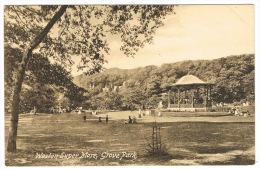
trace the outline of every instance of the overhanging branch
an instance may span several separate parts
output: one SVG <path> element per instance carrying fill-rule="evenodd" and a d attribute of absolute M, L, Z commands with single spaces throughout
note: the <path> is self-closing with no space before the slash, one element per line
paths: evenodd
<path fill-rule="evenodd" d="M 56 22 L 56 21 L 60 19 L 60 18 L 64 13 L 66 10 L 68 6 L 66 5 L 63 6 L 62 5 L 58 12 L 54 15 L 50 21 L 40 33 L 40 34 L 37 35 L 31 43 L 30 45 L 30 49 L 32 50 L 38 46 L 42 41 L 45 37 Z"/>

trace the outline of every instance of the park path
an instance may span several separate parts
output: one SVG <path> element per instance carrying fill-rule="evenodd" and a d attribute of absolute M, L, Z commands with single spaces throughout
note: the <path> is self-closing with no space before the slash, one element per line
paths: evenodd
<path fill-rule="evenodd" d="M 180 112 L 178 115 L 179 116 L 163 116 L 161 117 L 149 115 L 150 116 L 143 116 L 140 118 L 138 118 L 138 111 L 120 111 L 118 112 L 111 112 L 95 115 L 98 117 L 100 117 L 105 118 L 107 114 L 108 115 L 110 120 L 123 120 L 121 121 L 128 120 L 129 115 L 130 116 L 132 117 L 134 116 L 136 117 L 138 122 L 155 122 L 153 121 L 160 122 L 255 122 L 255 118 L 254 115 L 250 115 L 246 117 L 240 116 L 224 116 L 218 115 L 214 116 L 210 115 L 211 116 L 206 115 L 202 115 L 196 114 L 189 116 L 180 116 Z"/>
<path fill-rule="evenodd" d="M 182 115 L 184 116 L 180 116 L 181 113 L 178 113 L 178 116 L 174 116 L 175 113 L 173 113 L 173 116 L 163 116 L 161 117 L 149 115 L 143 116 L 143 114 L 141 118 L 138 118 L 138 111 L 117 111 L 113 112 L 99 113 L 94 117 L 98 117 L 95 119 L 96 118 L 88 118 L 89 121 L 97 121 L 99 116 L 100 118 L 101 116 L 104 121 L 107 114 L 109 116 L 109 120 L 118 120 L 116 121 L 122 120 L 123 123 L 125 119 L 126 120 L 128 121 L 129 116 L 134 117 L 134 115 L 137 119 L 137 122 L 155 122 L 153 121 L 160 122 L 255 122 L 255 117 L 254 115 L 250 115 L 246 117 L 240 116 L 224 116 L 218 115 L 214 116 L 210 115 L 199 115 L 198 113 L 194 113 L 194 115 L 188 116 Z M 19 124 L 32 124 L 33 119 L 32 115 L 26 114 L 22 115 L 20 115 L 19 122 Z M 5 117 L 5 126 L 8 126 L 10 117 L 11 116 L 7 115 Z M 40 115 L 46 117 L 50 117 L 53 115 L 51 114 L 42 114 Z M 81 114 L 84 115 L 84 113 Z M 67 120 L 62 120 L 65 121 Z"/>

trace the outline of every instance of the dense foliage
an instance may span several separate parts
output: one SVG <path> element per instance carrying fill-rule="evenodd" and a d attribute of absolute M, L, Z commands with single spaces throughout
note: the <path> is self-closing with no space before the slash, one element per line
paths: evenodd
<path fill-rule="evenodd" d="M 213 60 L 208 60 L 186 61 L 168 64 L 164 64 L 160 67 L 154 66 L 149 66 L 133 69 L 119 69 L 117 68 L 109 69 L 101 73 L 92 75 L 90 76 L 82 74 L 74 78 L 74 82 L 78 85 L 88 90 L 92 98 L 92 104 L 94 105 L 95 101 L 99 103 L 101 107 L 109 109 L 118 109 L 118 107 L 125 109 L 145 107 L 156 107 L 159 100 L 167 101 L 167 97 L 161 94 L 167 92 L 167 87 L 189 72 L 194 75 L 207 82 L 215 83 L 214 84 L 212 93 L 213 101 L 218 103 L 221 102 L 229 103 L 238 102 L 243 102 L 248 101 L 252 103 L 254 102 L 255 94 L 255 84 L 254 80 L 255 74 L 254 54 L 247 55 L 231 56 Z M 115 99 L 113 96 L 117 97 L 117 107 L 112 104 Z M 89 103 L 91 107 L 91 102 L 89 102 Z"/>
<path fill-rule="evenodd" d="M 26 73 L 22 91 L 21 92 L 20 112 L 28 112 L 34 108 L 38 110 L 44 111 L 48 111 L 49 108 L 54 107 L 58 105 L 63 105 L 60 98 L 67 98 L 69 101 L 68 107 L 73 104 L 76 106 L 81 104 L 86 98 L 85 96 L 87 92 L 85 89 L 79 87 L 72 82 L 72 77 L 68 71 L 67 71 L 57 63 L 51 63 L 48 58 L 42 56 L 38 54 L 34 54 L 31 59 Z M 14 78 L 16 73 L 16 69 L 18 64 L 22 58 L 22 54 L 20 50 L 16 48 L 13 48 L 7 45 L 5 48 L 5 74 L 4 78 L 5 86 L 5 104 L 6 112 L 10 112 L 11 102 L 11 97 L 13 92 Z"/>

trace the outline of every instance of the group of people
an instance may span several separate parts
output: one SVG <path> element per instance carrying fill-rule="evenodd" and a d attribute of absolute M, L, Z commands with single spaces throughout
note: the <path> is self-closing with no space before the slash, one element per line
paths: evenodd
<path fill-rule="evenodd" d="M 87 120 L 87 116 L 85 114 L 83 117 L 83 122 L 86 122 Z M 105 117 L 106 123 L 108 123 L 109 119 L 108 115 L 106 115 L 106 119 Z M 102 118 L 100 116 L 98 119 L 99 124 L 100 123 L 102 122 Z"/>
<path fill-rule="evenodd" d="M 136 124 L 137 123 L 136 119 L 137 120 L 135 116 L 133 116 L 133 119 L 130 115 L 129 118 L 128 123 L 125 119 L 124 123 L 127 124 Z M 87 117 L 85 114 L 83 117 L 83 122 L 87 122 Z M 108 123 L 109 119 L 108 115 L 107 114 L 105 119 L 106 123 Z M 98 120 L 99 123 L 102 123 L 102 117 L 99 117 Z"/>
<path fill-rule="evenodd" d="M 136 119 L 137 120 L 135 116 L 134 115 L 132 119 L 130 115 L 129 114 L 129 118 L 128 123 L 125 119 L 124 124 L 136 124 L 137 123 Z"/>
<path fill-rule="evenodd" d="M 124 120 L 124 124 L 136 124 L 137 123 L 137 119 L 134 115 L 132 118 L 129 114 L 128 122 L 127 120 Z M 83 122 L 87 122 L 87 116 L 85 115 L 81 118 L 83 118 Z M 109 122 L 109 118 L 107 114 L 105 119 L 106 123 L 108 123 Z M 98 117 L 98 122 L 101 123 L 102 123 L 102 117 Z"/>
<path fill-rule="evenodd" d="M 49 112 L 54 114 L 57 113 L 65 113 L 70 112 L 71 108 L 70 110 L 70 107 L 66 106 L 62 107 L 63 106 L 57 106 L 49 108 Z"/>
<path fill-rule="evenodd" d="M 250 115 L 249 111 L 248 110 L 246 111 L 239 110 L 241 109 L 238 107 L 233 107 L 233 108 L 229 110 L 229 114 L 232 114 L 236 116 L 246 116 Z"/>

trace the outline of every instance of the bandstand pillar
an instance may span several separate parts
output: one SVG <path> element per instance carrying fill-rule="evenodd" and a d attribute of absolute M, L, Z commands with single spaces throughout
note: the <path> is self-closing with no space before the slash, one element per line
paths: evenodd
<path fill-rule="evenodd" d="M 178 107 L 180 110 L 180 89 L 178 87 Z"/>
<path fill-rule="evenodd" d="M 212 106 L 211 101 L 211 83 L 209 86 L 209 92 L 210 90 L 209 97 L 210 103 L 209 104 L 210 108 Z"/>
<path fill-rule="evenodd" d="M 206 87 L 207 91 L 206 89 L 206 108 L 208 105 L 208 93 L 209 95 L 208 91 L 209 93 L 208 84 Z"/>
<path fill-rule="evenodd" d="M 192 108 L 194 108 L 194 96 L 192 94 Z"/>
<path fill-rule="evenodd" d="M 168 93 L 168 108 L 172 107 L 170 106 L 171 104 L 171 99 L 170 101 L 171 97 L 171 90 L 169 90 Z"/>

